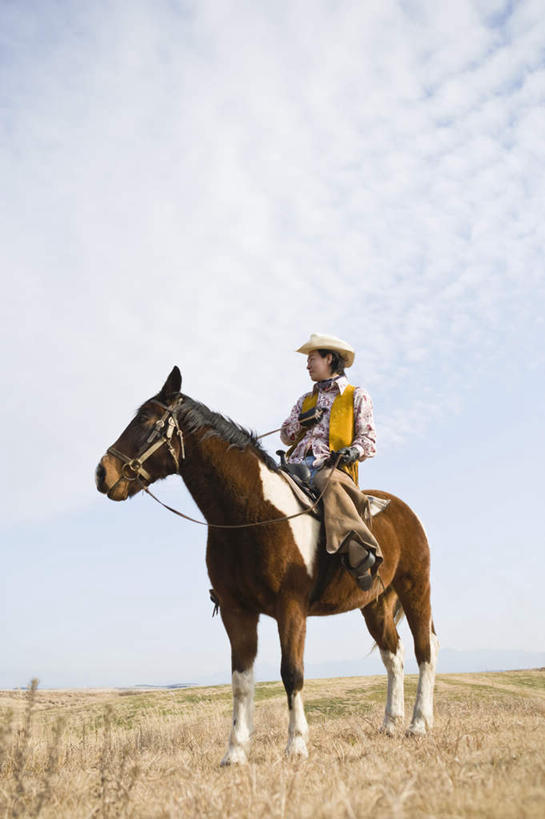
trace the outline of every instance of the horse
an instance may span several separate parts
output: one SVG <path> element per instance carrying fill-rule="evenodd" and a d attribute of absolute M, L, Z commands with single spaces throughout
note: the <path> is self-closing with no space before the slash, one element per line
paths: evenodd
<path fill-rule="evenodd" d="M 407 735 L 424 736 L 433 726 L 433 693 L 438 643 L 431 614 L 430 591 L 430 553 L 426 535 L 415 513 L 399 497 L 377 490 L 364 490 L 391 503 L 374 519 L 373 530 L 384 552 L 379 578 L 368 592 L 360 590 L 352 576 L 342 567 L 339 555 L 328 555 L 323 543 L 323 526 L 317 517 L 306 513 L 274 460 L 268 455 L 254 434 L 181 392 L 181 372 L 175 365 L 158 394 L 144 402 L 121 435 L 100 460 L 95 475 L 97 489 L 115 501 L 123 501 L 170 474 L 179 473 L 208 524 L 206 562 L 215 597 L 231 647 L 233 719 L 223 765 L 246 763 L 253 726 L 254 662 L 257 652 L 257 627 L 261 613 L 276 619 L 281 647 L 281 676 L 287 697 L 289 713 L 287 755 L 307 758 L 308 728 L 302 698 L 304 675 L 303 659 L 307 617 L 330 615 L 360 609 L 387 671 L 387 693 L 382 732 L 392 736 L 404 721 L 403 648 L 396 626 L 404 612 L 413 636 L 419 675 L 416 698 Z"/>

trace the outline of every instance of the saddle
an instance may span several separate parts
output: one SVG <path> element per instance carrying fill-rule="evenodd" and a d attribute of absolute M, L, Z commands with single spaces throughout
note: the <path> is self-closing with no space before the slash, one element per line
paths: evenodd
<path fill-rule="evenodd" d="M 286 460 L 286 454 L 284 450 L 277 450 L 276 454 L 280 457 L 280 470 L 287 474 L 291 479 L 312 503 L 316 502 L 320 494 L 316 487 L 312 486 L 311 481 L 311 473 L 309 468 L 306 463 L 302 462 L 298 463 L 288 463 Z"/>

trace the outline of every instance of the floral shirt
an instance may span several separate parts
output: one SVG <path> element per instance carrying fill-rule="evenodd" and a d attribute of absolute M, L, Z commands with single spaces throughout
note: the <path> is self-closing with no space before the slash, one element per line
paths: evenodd
<path fill-rule="evenodd" d="M 335 379 L 315 383 L 312 393 L 318 392 L 317 407 L 326 410 L 320 422 L 309 428 L 288 459 L 289 462 L 300 462 L 308 455 L 313 455 L 315 459 L 312 466 L 320 467 L 330 454 L 329 441 L 329 423 L 331 408 L 336 397 L 344 392 L 349 383 L 345 375 Z M 357 447 L 360 452 L 360 462 L 376 454 L 376 437 L 373 416 L 373 408 L 370 396 L 364 389 L 356 387 L 354 393 L 354 423 L 355 433 L 351 445 Z M 298 420 L 305 397 L 311 393 L 306 393 L 297 402 L 291 411 L 289 418 L 283 423 L 280 434 L 281 441 L 287 445 L 293 444 L 303 429 Z"/>

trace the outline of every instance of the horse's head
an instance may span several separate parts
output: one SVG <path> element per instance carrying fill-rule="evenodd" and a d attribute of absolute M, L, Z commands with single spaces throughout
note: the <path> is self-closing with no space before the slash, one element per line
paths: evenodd
<path fill-rule="evenodd" d="M 180 394 L 181 384 L 181 374 L 179 368 L 175 366 L 168 377 L 160 392 L 141 406 L 135 417 L 101 459 L 96 469 L 95 477 L 98 491 L 107 495 L 112 500 L 121 501 L 139 492 L 143 487 L 178 471 L 180 461 L 183 457 L 183 437 L 177 421 L 177 410 L 183 400 Z"/>

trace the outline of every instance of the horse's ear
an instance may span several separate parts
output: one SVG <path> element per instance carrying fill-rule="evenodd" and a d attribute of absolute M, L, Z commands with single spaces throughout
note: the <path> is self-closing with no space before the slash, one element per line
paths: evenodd
<path fill-rule="evenodd" d="M 178 366 L 174 366 L 159 393 L 159 397 L 166 403 L 170 397 L 180 393 L 181 389 L 182 379 L 180 370 Z"/>

